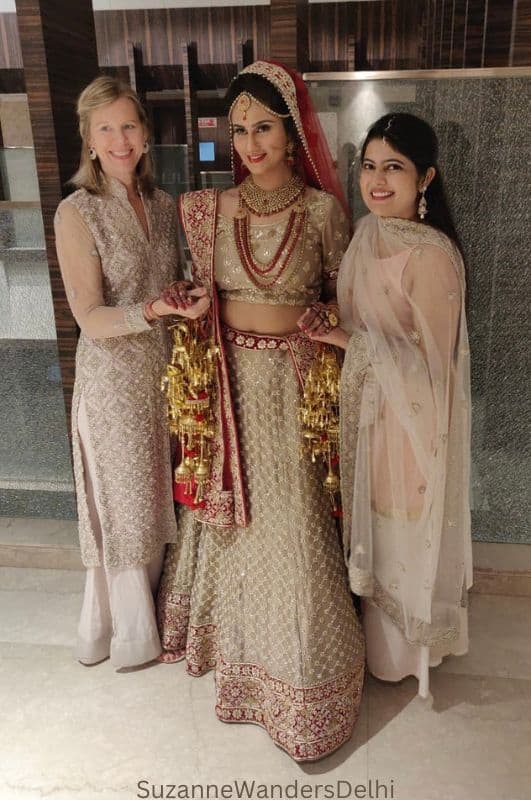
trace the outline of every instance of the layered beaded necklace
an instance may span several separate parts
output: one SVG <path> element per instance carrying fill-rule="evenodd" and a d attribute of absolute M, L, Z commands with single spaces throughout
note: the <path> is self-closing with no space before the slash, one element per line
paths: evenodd
<path fill-rule="evenodd" d="M 305 186 L 304 182 L 298 174 L 294 174 L 288 182 L 279 187 L 272 190 L 266 190 L 255 184 L 250 174 L 239 186 L 240 199 L 244 206 L 256 216 L 270 216 L 279 213 L 289 207 L 302 196 Z"/>
<path fill-rule="evenodd" d="M 247 275 L 257 288 L 270 288 L 279 280 L 289 264 L 299 239 L 304 239 L 306 228 L 306 208 L 303 197 L 305 186 L 303 180 L 295 174 L 286 184 L 274 190 L 267 191 L 257 186 L 249 175 L 239 186 L 240 198 L 240 205 L 234 220 L 234 229 L 235 241 L 241 263 Z M 257 263 L 253 255 L 250 234 L 249 211 L 258 216 L 270 216 L 280 212 L 292 206 L 283 237 L 272 259 L 266 264 Z M 304 249 L 304 240 L 299 250 L 299 260 Z"/>

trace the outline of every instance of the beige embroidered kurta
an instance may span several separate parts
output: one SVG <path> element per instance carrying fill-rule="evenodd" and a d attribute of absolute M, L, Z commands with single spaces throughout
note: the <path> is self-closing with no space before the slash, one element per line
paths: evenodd
<path fill-rule="evenodd" d="M 172 199 L 159 189 L 143 200 L 150 234 L 147 238 L 120 182 L 111 179 L 107 195 L 96 196 L 81 188 L 59 204 L 55 222 L 57 252 L 69 302 L 81 332 L 76 355 L 76 375 L 72 411 L 73 453 L 82 558 L 85 566 L 130 567 L 148 563 L 166 542 L 175 541 L 177 531 L 173 506 L 170 449 L 165 405 L 159 386 L 166 359 L 166 338 L 162 323 L 148 324 L 143 317 L 143 305 L 177 276 L 178 260 L 175 207 Z M 80 404 L 85 418 L 93 461 L 95 474 L 90 476 L 97 495 L 103 542 L 100 549 L 89 512 L 78 425 Z"/>

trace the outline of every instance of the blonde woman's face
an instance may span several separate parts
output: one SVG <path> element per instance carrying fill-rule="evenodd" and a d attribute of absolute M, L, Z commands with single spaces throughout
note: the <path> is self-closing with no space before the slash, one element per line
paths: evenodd
<path fill-rule="evenodd" d="M 91 112 L 90 120 L 88 145 L 95 149 L 98 158 L 102 169 L 105 174 L 127 183 L 131 180 L 142 154 L 146 138 L 146 133 L 138 115 L 136 105 L 130 98 L 122 97 Z"/>
<path fill-rule="evenodd" d="M 361 166 L 360 181 L 360 187 L 363 200 L 370 211 L 379 216 L 386 217 L 397 217 L 412 220 L 416 219 L 419 191 L 422 185 L 430 182 L 421 180 L 414 163 L 406 157 L 392 148 L 384 139 L 374 139 L 368 143 Z"/>

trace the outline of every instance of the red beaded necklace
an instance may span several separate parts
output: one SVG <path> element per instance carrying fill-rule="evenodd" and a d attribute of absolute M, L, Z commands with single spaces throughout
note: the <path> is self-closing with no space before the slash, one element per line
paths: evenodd
<path fill-rule="evenodd" d="M 244 206 L 240 205 L 238 212 L 234 219 L 234 233 L 236 246 L 243 268 L 250 279 L 257 288 L 270 288 L 279 280 L 289 264 L 298 242 L 302 237 L 302 241 L 299 253 L 300 260 L 304 247 L 307 213 L 304 201 L 300 200 L 291 210 L 283 237 L 271 261 L 264 265 L 257 263 L 253 256 L 251 243 L 249 218 Z M 280 266 L 273 276 L 271 275 L 280 262 Z M 263 281 L 265 276 L 271 276 L 271 280 Z"/>

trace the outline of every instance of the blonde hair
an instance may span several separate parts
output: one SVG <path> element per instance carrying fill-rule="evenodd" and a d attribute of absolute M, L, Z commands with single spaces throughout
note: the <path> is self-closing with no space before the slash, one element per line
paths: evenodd
<path fill-rule="evenodd" d="M 77 113 L 79 121 L 79 130 L 82 141 L 82 145 L 79 168 L 69 182 L 78 188 L 84 188 L 94 194 L 105 194 L 107 187 L 106 178 L 98 159 L 91 160 L 89 153 L 90 121 L 92 112 L 121 98 L 130 99 L 135 105 L 139 119 L 145 130 L 147 139 L 151 137 L 151 130 L 146 112 L 134 90 L 126 83 L 116 78 L 108 76 L 100 76 L 92 81 L 81 93 L 77 102 Z M 153 165 L 150 152 L 142 154 L 136 168 L 137 176 L 140 190 L 144 193 L 151 194 L 155 186 L 153 174 Z"/>

